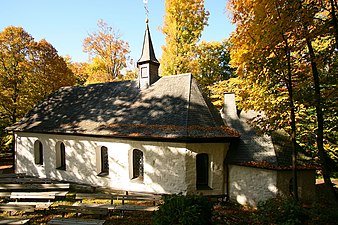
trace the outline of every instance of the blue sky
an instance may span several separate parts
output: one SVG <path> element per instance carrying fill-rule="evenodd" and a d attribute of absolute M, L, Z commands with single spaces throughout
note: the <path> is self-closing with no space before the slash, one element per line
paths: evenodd
<path fill-rule="evenodd" d="M 2 0 L 1 5 L 2 11 L 0 15 L 0 31 L 10 25 L 22 27 L 38 41 L 43 38 L 52 44 L 58 51 L 60 55 L 70 55 L 74 62 L 84 61 L 88 61 L 88 54 L 83 52 L 82 44 L 84 39 L 88 34 L 97 30 L 97 20 L 102 19 L 115 29 L 119 31 L 123 39 L 129 42 L 131 52 L 130 57 L 137 61 L 140 57 L 145 27 L 145 13 L 143 0 L 46 0 Z M 226 0 L 205 0 L 205 6 L 210 13 L 209 22 L 209 26 L 205 28 L 201 40 L 212 41 L 219 41 L 228 37 L 235 28 L 229 21 L 228 15 L 225 11 L 226 5 Z M 158 28 L 163 25 L 164 7 L 164 0 L 148 0 L 148 3 L 151 34 L 157 58 L 160 59 L 161 55 L 161 46 L 165 44 L 164 36 Z"/>

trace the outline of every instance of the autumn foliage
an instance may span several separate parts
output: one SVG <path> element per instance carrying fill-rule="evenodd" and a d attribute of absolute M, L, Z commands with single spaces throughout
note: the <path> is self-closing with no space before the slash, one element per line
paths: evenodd
<path fill-rule="evenodd" d="M 165 45 L 162 47 L 163 51 L 161 61 L 161 75 L 174 75 L 182 73 L 192 72 L 195 66 L 194 55 L 197 44 L 201 36 L 204 27 L 207 23 L 209 13 L 204 6 L 204 0 L 165 0 L 165 9 L 164 24 L 161 30 L 165 36 Z"/>
<path fill-rule="evenodd" d="M 280 128 L 287 130 L 289 134 L 296 137 L 298 143 L 313 154 L 314 158 L 319 159 L 322 166 L 324 179 L 329 182 L 329 172 L 334 166 L 329 167 L 328 154 L 337 164 L 338 152 L 337 126 L 332 124 L 333 120 L 337 122 L 337 57 L 337 39 L 338 35 L 337 16 L 337 4 L 332 1 L 299 0 L 295 1 L 285 0 L 261 0 L 257 1 L 245 0 L 230 0 L 228 6 L 232 14 L 232 20 L 236 25 L 236 30 L 231 37 L 231 65 L 237 69 L 236 73 L 243 82 L 237 93 L 243 109 L 252 109 L 265 112 L 266 117 L 261 117 L 258 121 L 261 128 L 267 132 Z"/>
<path fill-rule="evenodd" d="M 72 72 L 68 67 L 63 58 L 59 56 L 56 49 L 49 43 L 43 39 L 38 42 L 35 41 L 33 37 L 20 27 L 9 26 L 0 33 L 0 123 L 0 130 L 10 124 L 15 122 L 19 119 L 38 102 L 56 90 L 63 86 L 75 85 L 75 79 Z"/>
<path fill-rule="evenodd" d="M 84 46 L 84 52 L 88 52 L 91 57 L 91 63 L 89 67 L 90 72 L 90 76 L 88 78 L 88 83 L 93 83 L 111 81 L 122 79 L 122 70 L 127 66 L 127 62 L 129 59 L 128 55 L 129 51 L 129 46 L 128 42 L 124 41 L 118 31 L 116 31 L 105 22 L 103 20 L 99 20 L 97 24 L 98 26 L 98 31 L 96 32 L 90 33 L 88 37 L 84 39 L 83 48 Z"/>

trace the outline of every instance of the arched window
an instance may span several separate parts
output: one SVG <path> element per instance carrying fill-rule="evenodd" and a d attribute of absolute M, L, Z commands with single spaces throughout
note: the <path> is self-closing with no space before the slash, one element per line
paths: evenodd
<path fill-rule="evenodd" d="M 144 173 L 144 165 L 143 152 L 141 150 L 135 149 L 133 151 L 133 179 L 138 178 L 139 178 L 143 179 Z"/>
<path fill-rule="evenodd" d="M 198 189 L 202 189 L 209 188 L 208 184 L 209 182 L 209 159 L 208 154 L 202 153 L 203 154 L 198 154 L 196 157 L 196 188 Z"/>
<path fill-rule="evenodd" d="M 100 175 L 108 175 L 109 173 L 109 165 L 108 152 L 108 148 L 104 146 L 102 146 L 101 149 L 101 171 Z"/>
<path fill-rule="evenodd" d="M 66 170 L 66 162 L 65 151 L 65 147 L 64 143 L 60 142 L 62 143 L 57 143 L 56 148 L 56 168 L 62 170 Z"/>
<path fill-rule="evenodd" d="M 34 156 L 35 164 L 39 165 L 43 165 L 43 147 L 42 143 L 38 140 L 36 142 L 35 140 L 34 147 Z"/>

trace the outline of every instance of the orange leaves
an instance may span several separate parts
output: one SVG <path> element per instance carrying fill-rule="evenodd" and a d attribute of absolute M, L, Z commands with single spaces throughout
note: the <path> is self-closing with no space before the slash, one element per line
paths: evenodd
<path fill-rule="evenodd" d="M 99 82 L 112 81 L 122 77 L 121 70 L 126 67 L 127 61 L 129 58 L 129 43 L 121 39 L 121 35 L 106 23 L 102 20 L 99 20 L 97 26 L 98 24 L 98 32 L 94 32 L 84 39 L 83 48 L 84 46 L 84 52 L 88 52 L 95 61 L 96 67 L 93 65 L 97 72 L 92 71 L 91 75 L 95 77 L 89 77 L 90 80 L 96 80 L 98 74 L 104 77 L 103 80 L 100 78 Z M 99 71 L 96 70 L 100 67 Z"/>
<path fill-rule="evenodd" d="M 13 123 L 27 112 L 32 106 L 45 97 L 62 86 L 73 85 L 75 81 L 73 74 L 68 68 L 64 60 L 57 54 L 57 50 L 49 43 L 43 39 L 36 43 L 32 36 L 22 29 L 24 28 L 11 26 L 4 29 L 0 34 L 0 103 L 0 111 L 1 123 Z"/>

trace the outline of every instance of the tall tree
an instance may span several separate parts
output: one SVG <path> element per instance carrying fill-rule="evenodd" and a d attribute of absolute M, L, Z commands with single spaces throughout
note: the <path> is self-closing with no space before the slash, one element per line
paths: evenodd
<path fill-rule="evenodd" d="M 16 122 L 18 118 L 25 113 L 26 109 L 27 101 L 29 101 L 31 92 L 27 86 L 27 81 L 30 77 L 30 65 L 28 59 L 32 53 L 32 45 L 34 44 L 34 40 L 23 28 L 10 26 L 4 29 L 0 34 L 0 62 L 1 60 L 0 69 L 0 107 L 1 118 L 11 123 Z"/>
<path fill-rule="evenodd" d="M 93 59 L 95 59 L 95 63 L 99 67 L 95 67 L 101 71 L 97 72 L 104 77 L 103 81 L 111 81 L 116 80 L 121 78 L 122 76 L 121 70 L 125 68 L 129 59 L 129 43 L 121 39 L 121 35 L 111 27 L 107 23 L 100 19 L 97 24 L 98 26 L 98 32 L 91 33 L 88 37 L 84 39 L 83 48 L 84 46 L 84 52 L 88 52 Z"/>
<path fill-rule="evenodd" d="M 318 61 L 319 63 L 323 58 L 316 55 L 313 45 L 313 41 L 317 36 L 322 34 L 322 30 L 320 30 L 321 24 L 316 21 L 315 17 L 317 10 L 320 6 L 316 5 L 314 1 L 308 1 L 299 0 L 299 10 L 303 16 L 301 20 L 300 20 L 303 26 L 303 36 L 305 39 L 308 52 L 308 57 L 311 67 L 312 75 L 313 79 L 314 93 L 314 105 L 316 109 L 317 126 L 316 135 L 316 140 L 319 157 L 321 162 L 323 178 L 326 185 L 331 191 L 332 195 L 338 205 L 338 195 L 335 190 L 331 181 L 330 177 L 330 173 L 328 163 L 328 157 L 326 152 L 324 148 L 324 119 L 323 104 L 321 86 L 322 85 L 320 77 Z"/>
<path fill-rule="evenodd" d="M 263 86 L 266 92 L 278 99 L 278 96 L 287 94 L 288 98 L 283 101 L 284 105 L 283 109 L 289 111 L 289 119 L 291 127 L 290 131 L 292 146 L 293 190 L 292 192 L 295 199 L 298 200 L 298 192 L 296 162 L 296 123 L 294 97 L 294 71 L 292 68 L 293 61 L 291 55 L 292 48 L 296 47 L 289 45 L 293 38 L 291 32 L 293 28 L 290 24 L 284 22 L 293 19 L 288 8 L 288 4 L 282 1 L 263 1 L 256 1 L 246 5 L 237 1 L 232 1 L 233 4 L 245 6 L 250 6 L 247 8 L 238 8 L 242 11 L 234 11 L 237 15 L 244 10 L 247 16 L 244 23 L 242 19 L 237 20 L 242 36 L 245 32 L 246 38 L 245 42 L 247 47 L 251 48 L 251 53 L 244 52 L 234 56 L 239 58 L 238 62 L 242 63 L 237 66 L 242 66 L 250 62 L 248 66 L 245 66 L 245 69 L 249 70 L 251 74 L 249 80 L 253 83 L 257 82 Z M 233 39 L 235 46 L 239 50 L 243 47 L 237 44 L 243 40 L 243 37 L 236 35 Z M 240 75 L 245 77 L 246 72 L 244 69 Z M 241 60 L 242 54 L 247 56 Z M 265 35 L 261 35 L 262 31 Z"/>
<path fill-rule="evenodd" d="M 26 32 L 23 28 L 10 26 L 4 29 L 0 34 L 0 126 L 0 130 L 9 125 L 16 122 L 35 104 L 40 101 L 45 97 L 62 86 L 73 85 L 75 80 L 73 74 L 67 66 L 64 60 L 57 53 L 56 49 L 46 41 L 35 42 L 32 36 Z"/>
<path fill-rule="evenodd" d="M 230 61 L 230 43 L 226 40 L 220 42 L 212 41 L 214 42 L 207 42 L 203 41 L 198 45 L 196 49 L 196 53 L 195 58 L 196 56 L 197 65 L 194 69 L 195 76 L 204 87 L 220 82 L 220 81 L 228 79 L 234 75 L 234 69 L 230 67 L 229 63 Z"/>
<path fill-rule="evenodd" d="M 204 6 L 204 0 L 165 0 L 165 9 L 164 24 L 161 31 L 164 33 L 166 42 L 164 46 L 162 46 L 163 51 L 161 61 L 161 75 L 170 75 L 189 72 L 193 71 L 194 67 L 196 66 L 194 57 L 196 45 L 200 38 L 204 27 L 207 23 L 209 13 Z"/>
<path fill-rule="evenodd" d="M 323 172 L 325 174 L 327 163 L 322 160 L 326 158 L 323 146 L 323 125 L 322 103 L 320 88 L 321 82 L 319 78 L 319 68 L 327 68 L 323 60 L 330 57 L 325 54 L 316 54 L 315 51 L 330 52 L 322 45 L 318 45 L 318 49 L 313 48 L 313 44 L 325 40 L 330 40 L 332 34 L 324 30 L 327 11 L 320 10 L 320 1 L 261 0 L 257 1 L 248 1 L 230 0 L 230 8 L 234 14 L 233 19 L 237 26 L 236 31 L 232 37 L 234 47 L 232 51 L 232 63 L 238 67 L 237 71 L 239 76 L 252 86 L 257 88 L 258 94 L 254 94 L 255 98 L 260 100 L 248 101 L 248 108 L 258 108 L 265 111 L 274 107 L 275 111 L 270 110 L 266 114 L 269 119 L 267 127 L 280 127 L 291 131 L 294 144 L 296 129 L 295 119 L 301 120 L 301 110 L 295 111 L 295 106 L 306 111 L 310 111 L 312 107 L 316 107 L 317 131 L 317 148 L 322 162 Z M 277 117 L 285 114 L 285 109 L 289 109 L 291 122 L 281 120 Z M 286 101 L 281 98 L 286 89 L 288 94 L 289 104 L 280 104 Z M 304 97 L 303 91 L 307 87 L 315 87 L 307 90 L 308 96 Z M 269 100 L 267 95 L 276 96 Z M 313 80 L 312 84 L 310 78 L 312 74 Z"/>
<path fill-rule="evenodd" d="M 47 97 L 51 93 L 61 87 L 65 86 L 74 85 L 76 81 L 73 73 L 67 64 L 63 57 L 59 56 L 56 49 L 49 43 L 44 39 L 42 39 L 34 45 L 34 54 L 32 58 L 32 67 L 33 71 L 30 71 L 34 77 L 39 77 L 39 79 L 31 82 L 34 86 L 35 98 L 38 101 Z"/>

